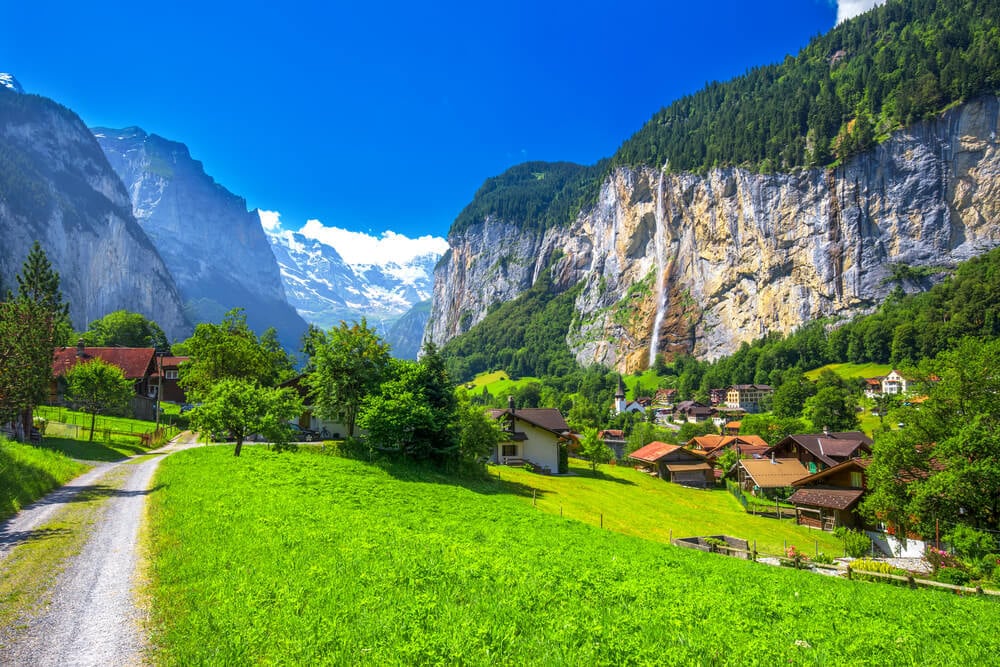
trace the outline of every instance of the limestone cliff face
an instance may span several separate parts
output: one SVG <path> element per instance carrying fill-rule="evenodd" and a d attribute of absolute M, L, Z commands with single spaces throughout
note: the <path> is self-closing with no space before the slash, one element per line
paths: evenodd
<path fill-rule="evenodd" d="M 230 192 L 205 173 L 202 164 L 192 158 L 186 146 L 133 127 L 124 129 L 93 128 L 93 132 L 112 166 L 126 186 L 136 218 L 159 252 L 175 277 L 189 315 L 193 321 L 220 321 L 225 312 L 234 307 L 245 308 L 249 325 L 259 333 L 269 326 L 274 326 L 287 349 L 297 349 L 306 324 L 287 302 L 278 265 L 256 212 L 247 211 L 245 200 Z"/>
<path fill-rule="evenodd" d="M 50 100 L 0 87 L 0 280 L 5 288 L 16 288 L 14 278 L 36 239 L 61 278 L 61 286 L 74 326 L 82 330 L 91 321 L 119 309 L 127 309 L 155 320 L 170 338 L 187 337 L 192 329 L 184 314 L 176 285 L 164 262 L 132 215 L 128 194 L 83 122 L 72 112 Z"/>
<path fill-rule="evenodd" d="M 1000 101 L 989 96 L 951 110 L 940 117 L 899 132 L 873 150 L 833 169 L 762 175 L 735 168 L 713 170 L 706 175 L 666 174 L 651 168 L 615 170 L 602 185 L 598 203 L 566 227 L 542 233 L 521 233 L 515 223 L 488 219 L 449 239 L 452 250 L 438 266 L 428 338 L 440 344 L 481 320 L 491 303 L 513 298 L 531 284 L 556 251 L 553 271 L 560 286 L 585 283 L 576 303 L 580 321 L 566 338 L 581 364 L 601 363 L 625 372 L 649 365 L 651 348 L 670 354 L 686 351 L 703 358 L 715 358 L 771 331 L 787 332 L 818 316 L 855 314 L 876 306 L 893 287 L 885 281 L 892 263 L 946 268 L 1000 244 L 1000 155 L 996 141 Z"/>

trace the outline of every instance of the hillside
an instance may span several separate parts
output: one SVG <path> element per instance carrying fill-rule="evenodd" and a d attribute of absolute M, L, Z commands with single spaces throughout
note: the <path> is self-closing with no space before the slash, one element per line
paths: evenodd
<path fill-rule="evenodd" d="M 735 352 L 741 344 L 771 333 L 786 334 L 812 320 L 870 312 L 893 292 L 894 265 L 931 276 L 902 285 L 906 292 L 925 290 L 934 280 L 932 269 L 949 269 L 1000 244 L 1000 154 L 995 146 L 1000 104 L 994 92 L 1000 76 L 1000 28 L 996 3 L 911 1 L 886 4 L 816 39 L 797 57 L 706 90 L 662 112 L 690 118 L 701 129 L 682 132 L 659 115 L 631 139 L 602 173 L 553 163 L 522 165 L 487 183 L 451 228 L 449 252 L 436 268 L 432 314 L 425 337 L 440 346 L 480 325 L 499 305 L 518 300 L 547 271 L 556 296 L 577 287 L 570 326 L 558 334 L 579 364 L 603 364 L 625 373 L 649 367 L 658 353 L 713 359 Z M 793 85 L 801 85 L 805 117 L 799 125 L 774 127 L 764 122 Z M 921 90 L 933 75 L 935 94 L 903 103 L 903 96 Z M 669 139 L 676 130 L 683 141 L 703 143 L 685 159 L 686 146 Z M 837 117 L 836 124 L 818 134 L 811 122 Z M 941 54 L 935 70 L 927 71 L 929 54 Z M 771 154 L 776 145 L 793 151 L 787 158 Z M 497 357 L 483 362 L 487 369 L 501 365 Z M 519 373 L 542 374 L 541 368 L 524 368 Z M 861 130 L 871 114 L 871 136 Z M 581 206 L 567 206 L 569 192 Z M 549 200 L 560 204 L 539 210 Z"/>
<path fill-rule="evenodd" d="M 873 655 L 886 664 L 928 663 L 987 664 L 1000 650 L 994 601 L 841 580 L 673 548 L 533 510 L 530 487 L 493 481 L 459 483 L 433 474 L 392 466 L 380 467 L 306 452 L 283 456 L 253 446 L 238 460 L 220 448 L 201 448 L 172 455 L 162 463 L 151 498 L 151 586 L 157 662 L 298 663 L 598 664 L 606 663 L 851 664 L 869 663 Z"/>

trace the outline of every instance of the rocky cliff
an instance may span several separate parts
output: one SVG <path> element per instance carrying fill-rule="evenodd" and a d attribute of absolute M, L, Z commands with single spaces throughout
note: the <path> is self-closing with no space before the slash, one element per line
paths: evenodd
<path fill-rule="evenodd" d="M 43 97 L 19 94 L 15 85 L 0 86 L 0 281 L 10 289 L 34 241 L 38 240 L 56 271 L 60 272 L 62 289 L 74 326 L 82 330 L 93 320 L 117 309 L 127 309 L 155 320 L 171 339 L 188 336 L 191 330 L 172 276 L 158 253 L 132 215 L 129 196 L 86 126 L 73 112 Z"/>
<path fill-rule="evenodd" d="M 202 164 L 192 158 L 186 146 L 133 127 L 124 129 L 93 128 L 93 133 L 112 166 L 126 186 L 135 216 L 175 277 L 189 315 L 193 321 L 220 321 L 226 311 L 235 307 L 245 308 L 249 325 L 259 333 L 271 325 L 278 330 L 280 341 L 290 350 L 298 349 L 306 324 L 287 302 L 278 266 L 256 211 L 248 211 L 244 199 L 231 193 L 205 173 Z"/>
<path fill-rule="evenodd" d="M 873 150 L 832 169 L 799 170 L 791 173 L 759 174 L 736 168 L 716 169 L 704 175 L 663 172 L 653 168 L 614 169 L 601 185 L 599 199 L 564 227 L 525 231 L 518 221 L 488 216 L 448 237 L 451 249 L 436 269 L 432 311 L 425 337 L 440 345 L 479 322 L 492 304 L 514 298 L 534 283 L 542 269 L 550 265 L 557 290 L 584 282 L 576 306 L 578 315 L 566 339 L 581 364 L 601 363 L 625 372 L 648 366 L 653 354 L 688 352 L 706 359 L 733 352 L 740 344 L 772 331 L 787 332 L 816 317 L 849 316 L 875 307 L 893 287 L 886 281 L 893 263 L 944 268 L 1000 244 L 1000 157 L 996 138 L 1000 101 L 989 95 L 892 135 Z"/>

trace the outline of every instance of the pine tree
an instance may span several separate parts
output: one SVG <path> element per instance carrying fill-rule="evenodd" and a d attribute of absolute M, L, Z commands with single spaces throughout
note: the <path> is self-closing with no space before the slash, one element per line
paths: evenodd
<path fill-rule="evenodd" d="M 56 329 L 56 342 L 66 343 L 73 332 L 69 317 L 69 304 L 64 302 L 60 287 L 60 276 L 53 268 L 39 242 L 36 240 L 23 265 L 21 273 L 16 276 L 18 287 L 18 299 L 34 302 L 52 314 Z"/>

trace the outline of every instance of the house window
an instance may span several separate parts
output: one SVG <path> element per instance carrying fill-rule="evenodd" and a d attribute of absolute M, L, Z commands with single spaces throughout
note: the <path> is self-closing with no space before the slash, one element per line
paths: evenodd
<path fill-rule="evenodd" d="M 164 374 L 165 379 L 170 380 L 174 380 L 178 379 L 178 370 L 166 370 Z"/>
<path fill-rule="evenodd" d="M 850 481 L 851 487 L 856 488 L 863 488 L 863 476 L 861 472 L 850 472 Z"/>
<path fill-rule="evenodd" d="M 512 444 L 503 444 L 502 447 L 502 456 L 507 457 L 515 457 L 517 454 L 517 446 Z"/>

